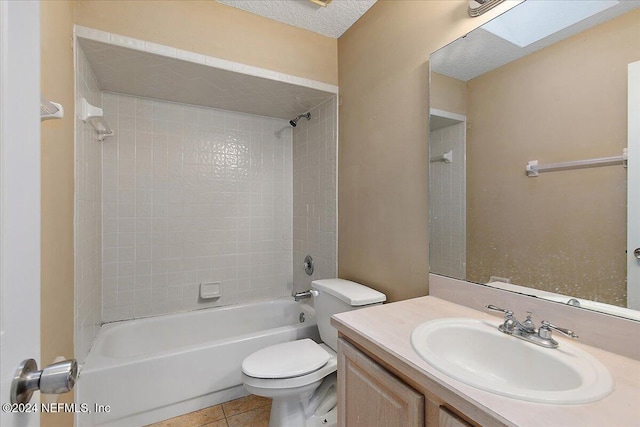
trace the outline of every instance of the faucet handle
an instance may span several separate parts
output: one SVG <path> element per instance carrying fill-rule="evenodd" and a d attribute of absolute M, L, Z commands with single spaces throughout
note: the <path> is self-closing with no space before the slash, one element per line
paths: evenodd
<path fill-rule="evenodd" d="M 505 314 L 505 317 L 509 317 L 513 316 L 513 311 L 506 309 L 504 309 L 490 304 L 484 307 L 490 310 L 501 312 Z"/>
<path fill-rule="evenodd" d="M 580 337 L 574 332 L 568 329 L 564 328 L 558 327 L 545 320 L 543 320 L 539 329 L 539 334 L 541 338 L 550 338 L 552 329 L 570 338 L 576 339 Z"/>
<path fill-rule="evenodd" d="M 513 311 L 506 309 L 504 309 L 490 304 L 486 306 L 487 309 L 504 313 L 504 323 L 498 327 L 503 332 L 510 334 L 512 334 L 515 328 L 518 323 L 517 321 L 513 316 Z"/>
<path fill-rule="evenodd" d="M 532 314 L 534 314 L 530 311 L 526 311 L 526 318 L 521 324 L 521 325 L 526 332 L 531 333 L 535 333 L 535 325 L 532 319 Z"/>

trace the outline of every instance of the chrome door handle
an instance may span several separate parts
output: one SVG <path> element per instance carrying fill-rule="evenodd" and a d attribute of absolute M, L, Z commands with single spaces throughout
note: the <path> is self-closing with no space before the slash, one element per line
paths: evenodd
<path fill-rule="evenodd" d="M 68 392 L 74 387 L 77 378 L 78 368 L 76 359 L 67 360 L 49 365 L 42 370 L 38 370 L 36 361 L 33 359 L 27 359 L 22 362 L 17 369 L 12 382 L 10 392 L 10 397 L 11 403 L 28 403 L 30 400 L 34 391 L 39 390 L 44 394 L 58 394 Z"/>
<path fill-rule="evenodd" d="M 640 248 L 637 248 L 634 250 L 634 254 L 635 258 L 640 260 Z"/>

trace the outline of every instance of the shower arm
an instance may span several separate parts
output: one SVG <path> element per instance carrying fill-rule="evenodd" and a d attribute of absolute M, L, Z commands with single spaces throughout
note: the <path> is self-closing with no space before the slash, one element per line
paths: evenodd
<path fill-rule="evenodd" d="M 299 119 L 304 117 L 309 121 L 311 118 L 311 113 L 309 112 L 298 115 L 295 119 L 289 121 L 289 123 L 292 127 L 296 127 L 299 120 Z"/>

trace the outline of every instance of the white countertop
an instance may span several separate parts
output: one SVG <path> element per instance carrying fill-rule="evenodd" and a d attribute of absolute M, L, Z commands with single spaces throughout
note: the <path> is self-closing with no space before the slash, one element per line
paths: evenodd
<path fill-rule="evenodd" d="M 337 314 L 332 319 L 332 325 L 350 340 L 394 368 L 398 368 L 398 373 L 418 383 L 427 385 L 434 382 L 503 424 L 522 427 L 529 426 L 592 426 L 596 427 L 609 426 L 640 426 L 640 361 L 621 356 L 601 349 L 582 344 L 578 341 L 570 340 L 572 344 L 591 354 L 607 367 L 615 382 L 615 389 L 610 395 L 599 401 L 580 405 L 553 405 L 527 402 L 505 397 L 471 387 L 442 373 L 423 360 L 412 348 L 409 338 L 415 327 L 427 321 L 440 318 L 455 317 L 496 320 L 501 318 L 430 296 Z M 567 339 L 554 335 L 561 347 Z M 503 354 L 495 357 L 509 357 Z"/>

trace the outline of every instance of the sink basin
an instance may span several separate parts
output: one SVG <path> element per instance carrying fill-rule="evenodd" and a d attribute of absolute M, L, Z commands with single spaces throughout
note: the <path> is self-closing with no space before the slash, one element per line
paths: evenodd
<path fill-rule="evenodd" d="M 412 347 L 417 354 L 436 369 L 468 385 L 497 394 L 525 401 L 554 404 L 580 404 L 599 400 L 611 393 L 614 387 L 613 379 L 608 371 L 598 360 L 575 346 L 562 342 L 558 349 L 547 349 L 497 331 L 497 323 L 463 318 L 449 318 L 426 322 L 417 327 L 411 335 Z"/>

